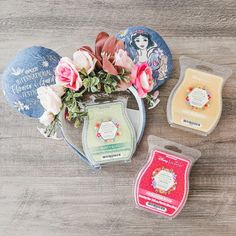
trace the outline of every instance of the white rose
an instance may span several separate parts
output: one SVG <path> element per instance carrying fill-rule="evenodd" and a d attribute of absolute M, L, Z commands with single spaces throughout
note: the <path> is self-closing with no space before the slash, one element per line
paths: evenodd
<path fill-rule="evenodd" d="M 55 117 L 51 112 L 45 111 L 41 117 L 39 119 L 40 123 L 41 123 L 46 126 L 50 125 L 55 118 Z"/>
<path fill-rule="evenodd" d="M 63 86 L 56 84 L 52 85 L 49 87 L 52 88 L 53 91 L 60 97 L 62 97 L 65 93 L 65 88 Z"/>
<path fill-rule="evenodd" d="M 54 90 L 54 89 L 49 86 L 43 86 L 37 89 L 38 97 L 40 100 L 41 105 L 43 106 L 45 110 L 54 114 L 55 115 L 57 115 L 59 113 L 62 106 L 62 102 L 61 99 Z"/>
<path fill-rule="evenodd" d="M 91 71 L 93 71 L 97 60 L 92 58 L 89 53 L 83 50 L 77 50 L 73 55 L 73 62 L 76 67 L 76 69 L 81 70 L 81 69 L 85 69 L 88 75 Z"/>
<path fill-rule="evenodd" d="M 122 67 L 131 72 L 134 67 L 134 64 L 132 60 L 127 54 L 127 52 L 122 49 L 119 49 L 118 52 L 115 53 L 115 65 Z"/>

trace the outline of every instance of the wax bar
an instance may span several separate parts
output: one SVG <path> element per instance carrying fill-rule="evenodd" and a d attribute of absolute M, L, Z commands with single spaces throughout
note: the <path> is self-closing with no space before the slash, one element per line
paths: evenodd
<path fill-rule="evenodd" d="M 116 101 L 112 102 L 108 102 L 99 104 L 88 105 L 86 109 L 88 114 L 85 120 L 84 124 L 82 142 L 84 151 L 87 157 L 94 166 L 115 162 L 120 161 L 129 161 L 134 153 L 136 146 L 136 140 L 135 131 L 133 126 L 127 114 L 126 107 L 125 103 L 121 101 Z"/>
<path fill-rule="evenodd" d="M 232 70 L 227 68 L 187 57 L 181 57 L 180 60 L 181 72 L 179 81 L 173 90 L 168 100 L 167 111 L 167 118 L 171 126 L 180 128 L 206 136 L 212 132 L 219 122 L 222 110 L 222 91 L 225 81 L 229 78 L 232 73 Z"/>
<path fill-rule="evenodd" d="M 201 153 L 197 150 L 151 135 L 148 137 L 149 149 L 149 158 L 147 162 L 141 170 L 136 178 L 134 194 L 135 201 L 138 208 L 170 218 L 176 217 L 180 212 L 186 202 L 189 190 L 189 176 L 191 168 L 194 162 L 200 157 Z"/>

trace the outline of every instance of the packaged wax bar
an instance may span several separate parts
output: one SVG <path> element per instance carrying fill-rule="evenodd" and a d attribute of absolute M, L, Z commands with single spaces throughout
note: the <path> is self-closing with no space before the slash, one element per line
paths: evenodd
<path fill-rule="evenodd" d="M 88 105 L 92 105 L 117 101 L 120 101 L 126 104 L 125 110 L 128 116 L 128 118 L 131 122 L 135 132 L 135 141 L 136 139 L 135 147 L 139 143 L 143 135 L 144 130 L 146 122 L 145 109 L 143 101 L 138 95 L 137 91 L 134 87 L 130 87 L 128 91 L 115 93 L 109 95 L 100 93 L 98 94 L 93 94 L 87 97 L 82 105 L 82 106 L 86 107 Z M 101 168 L 101 165 L 97 163 L 91 162 L 91 160 L 87 158 L 87 155 L 84 150 L 84 145 L 82 142 L 84 129 L 82 124 L 79 128 L 75 129 L 73 123 L 67 121 L 65 117 L 65 111 L 63 110 L 60 116 L 60 122 L 61 124 L 63 137 L 69 146 L 75 151 L 78 156 L 93 168 Z M 112 163 L 114 162 L 111 158 L 107 163 Z M 111 113 L 115 114 L 116 112 Z"/>
<path fill-rule="evenodd" d="M 222 110 L 222 89 L 225 82 L 230 76 L 232 74 L 232 70 L 227 68 L 184 56 L 180 58 L 180 78 L 168 99 L 167 114 L 168 121 L 171 126 L 185 129 L 205 136 L 213 131 L 219 121 Z"/>
<path fill-rule="evenodd" d="M 86 156 L 90 163 L 95 167 L 105 164 L 121 161 L 126 162 L 130 160 L 136 148 L 136 137 L 134 128 L 128 116 L 126 107 L 127 100 L 125 99 L 108 102 L 96 103 L 86 106 L 87 115 L 84 121 L 83 133 L 82 138 L 83 149 Z"/>
<path fill-rule="evenodd" d="M 138 208 L 167 217 L 171 219 L 178 215 L 185 204 L 188 196 L 189 188 L 189 178 L 191 167 L 201 155 L 200 151 L 151 135 L 148 137 L 149 153 L 149 157 L 147 162 L 139 173 L 136 179 L 134 193 L 135 201 Z"/>

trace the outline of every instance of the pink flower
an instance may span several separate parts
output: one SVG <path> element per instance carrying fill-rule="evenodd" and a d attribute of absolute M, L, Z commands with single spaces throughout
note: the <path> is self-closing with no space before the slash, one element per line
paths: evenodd
<path fill-rule="evenodd" d="M 118 66 L 119 66 L 131 72 L 135 65 L 134 64 L 132 60 L 127 54 L 127 52 L 122 49 L 119 49 L 115 54 L 115 65 Z"/>
<path fill-rule="evenodd" d="M 153 88 L 153 81 L 152 72 L 151 68 L 146 64 L 148 63 L 144 63 L 140 64 L 136 64 L 131 73 L 131 81 L 132 83 L 136 88 L 140 97 L 145 98 L 148 92 L 150 92 Z"/>
<path fill-rule="evenodd" d="M 79 89 L 82 85 L 82 81 L 76 68 L 71 59 L 67 57 L 62 57 L 57 66 L 55 71 L 56 79 L 56 83 L 61 85 L 67 88 L 71 89 L 75 91 L 79 90 Z"/>
<path fill-rule="evenodd" d="M 119 49 L 123 49 L 124 47 L 124 42 L 121 40 L 116 39 L 114 36 L 110 36 L 105 32 L 100 32 L 97 36 L 95 43 L 95 55 L 97 59 L 97 64 L 98 68 L 101 68 L 106 72 L 113 75 L 118 75 L 119 73 L 119 69 L 115 64 L 115 59 L 114 61 L 115 54 Z"/>

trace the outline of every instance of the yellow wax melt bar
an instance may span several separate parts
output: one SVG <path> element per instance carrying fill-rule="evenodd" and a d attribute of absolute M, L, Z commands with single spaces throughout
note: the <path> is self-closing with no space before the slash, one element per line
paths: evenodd
<path fill-rule="evenodd" d="M 179 81 L 171 93 L 168 101 L 167 110 L 167 118 L 171 126 L 185 129 L 203 135 L 207 135 L 213 131 L 217 124 L 220 118 L 222 110 L 222 89 L 224 84 L 228 77 L 232 74 L 232 70 L 216 65 L 187 57 L 181 57 L 180 62 L 181 72 Z"/>

